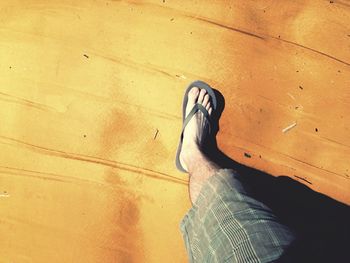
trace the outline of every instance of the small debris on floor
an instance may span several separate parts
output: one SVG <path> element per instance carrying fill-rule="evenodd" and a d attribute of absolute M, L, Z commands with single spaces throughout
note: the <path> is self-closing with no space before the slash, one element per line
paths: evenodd
<path fill-rule="evenodd" d="M 315 131 L 318 132 L 318 128 L 315 128 Z"/>
<path fill-rule="evenodd" d="M 299 85 L 299 89 L 303 90 L 303 87 Z"/>
<path fill-rule="evenodd" d="M 292 94 L 288 93 L 287 94 L 291 99 L 296 100 L 294 96 Z"/>
<path fill-rule="evenodd" d="M 248 158 L 251 158 L 251 155 L 247 153 L 244 153 L 244 156 Z"/>
<path fill-rule="evenodd" d="M 294 123 L 288 126 L 281 131 L 284 133 L 286 133 L 287 132 L 296 126 L 297 124 L 295 121 Z"/>
<path fill-rule="evenodd" d="M 153 139 L 155 140 L 156 139 L 159 132 L 158 128 L 157 130 L 156 128 L 156 132 Z"/>
<path fill-rule="evenodd" d="M 187 77 L 183 75 L 180 75 L 176 74 L 175 76 L 178 78 L 187 79 Z"/>
<path fill-rule="evenodd" d="M 4 192 L 0 192 L 0 197 L 9 197 L 10 195 L 6 192 L 8 191 L 2 191 Z"/>
<path fill-rule="evenodd" d="M 87 58 L 89 58 L 89 56 L 85 54 L 83 56 Z"/>

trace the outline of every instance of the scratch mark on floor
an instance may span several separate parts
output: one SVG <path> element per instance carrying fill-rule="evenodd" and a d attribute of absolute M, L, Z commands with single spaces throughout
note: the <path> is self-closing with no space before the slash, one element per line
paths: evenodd
<path fill-rule="evenodd" d="M 194 17 L 190 15 L 185 15 L 188 17 L 194 18 L 198 20 L 202 21 L 215 25 L 231 30 L 244 34 L 263 40 L 266 40 L 267 38 L 271 38 L 276 40 L 290 44 L 313 52 L 339 62 L 348 66 L 350 66 L 350 63 L 337 58 L 333 56 L 323 52 L 315 49 L 295 42 L 280 38 L 281 37 L 275 37 L 270 35 L 262 36 L 251 32 L 226 25 L 216 22 L 203 18 L 198 17 Z"/>
<path fill-rule="evenodd" d="M 171 74 L 165 71 L 160 69 L 153 65 L 148 65 L 137 63 L 133 61 L 127 61 L 125 58 L 121 59 L 115 57 L 93 53 L 93 55 L 97 56 L 110 61 L 126 66 L 131 67 L 138 70 L 143 70 L 151 72 L 156 72 L 161 74 L 167 77 L 174 78 L 173 74 Z"/>
<path fill-rule="evenodd" d="M 126 191 L 132 190 L 133 193 L 137 193 L 138 195 L 143 196 L 142 191 L 135 188 L 129 189 L 131 188 L 119 184 L 113 183 L 114 184 L 107 183 L 103 181 L 93 180 L 85 178 L 81 178 L 68 175 L 62 175 L 54 173 L 44 172 L 34 170 L 30 170 L 11 167 L 4 166 L 0 166 L 0 174 L 27 177 L 37 179 L 65 183 L 81 184 L 82 183 L 98 186 L 109 187 L 114 189 L 122 189 Z"/>
<path fill-rule="evenodd" d="M 49 106 L 31 101 L 29 100 L 14 96 L 1 92 L 0 93 L 0 100 L 12 103 L 19 104 L 24 106 L 31 107 L 41 110 L 46 111 L 56 111 L 57 110 Z"/>
<path fill-rule="evenodd" d="M 291 44 L 292 45 L 297 46 L 304 49 L 308 50 L 323 56 L 327 57 L 331 59 L 339 62 L 345 65 L 350 66 L 350 63 L 337 58 L 333 56 L 323 52 L 303 45 L 295 42 L 291 41 L 276 37 L 270 36 L 268 37 L 270 37 L 279 41 L 280 41 Z"/>
<path fill-rule="evenodd" d="M 187 180 L 185 180 L 160 172 L 152 170 L 147 168 L 143 168 L 136 166 L 102 158 L 91 156 L 73 153 L 56 150 L 43 147 L 24 142 L 16 139 L 4 136 L 0 136 L 0 138 L 6 142 L 2 142 L 0 139 L 0 143 L 26 148 L 41 153 L 49 155 L 56 156 L 63 158 L 70 159 L 98 164 L 115 168 L 136 173 L 142 174 L 151 178 L 167 181 L 184 185 L 188 184 Z"/>
<path fill-rule="evenodd" d="M 195 17 L 193 16 L 187 15 L 187 17 L 193 18 L 204 22 L 228 29 L 233 31 L 247 35 L 253 37 L 263 40 L 265 39 L 265 38 L 261 36 L 244 30 L 233 27 L 216 22 L 203 18 L 199 17 Z"/>
<path fill-rule="evenodd" d="M 307 183 L 312 185 L 312 183 L 305 178 L 295 175 L 293 176 Z"/>

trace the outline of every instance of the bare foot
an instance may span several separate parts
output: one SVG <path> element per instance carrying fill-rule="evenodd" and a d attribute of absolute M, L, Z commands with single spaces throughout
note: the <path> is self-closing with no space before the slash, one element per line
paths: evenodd
<path fill-rule="evenodd" d="M 200 111 L 196 111 L 198 112 L 194 115 L 185 128 L 183 136 L 183 142 L 181 151 L 180 156 L 180 162 L 184 169 L 188 171 L 188 167 L 192 160 L 196 160 L 196 155 L 200 154 L 202 146 L 209 131 L 209 124 L 203 113 Z M 207 110 L 210 116 L 212 112 L 212 108 L 210 102 L 210 97 L 207 93 L 205 89 L 201 89 L 194 87 L 189 91 L 188 96 L 188 102 L 186 108 L 186 112 L 185 116 L 187 116 L 192 109 L 196 103 L 202 104 Z"/>

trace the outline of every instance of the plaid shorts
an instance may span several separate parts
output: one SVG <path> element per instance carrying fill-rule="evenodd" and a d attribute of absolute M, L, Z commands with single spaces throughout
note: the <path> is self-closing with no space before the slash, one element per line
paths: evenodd
<path fill-rule="evenodd" d="M 205 182 L 197 199 L 193 206 L 185 216 L 181 223 L 181 228 L 190 262 L 259 262 L 276 262 L 290 245 L 295 238 L 292 232 L 285 226 L 281 224 L 268 207 L 250 196 L 239 180 L 239 176 L 232 170 L 222 169 Z"/>

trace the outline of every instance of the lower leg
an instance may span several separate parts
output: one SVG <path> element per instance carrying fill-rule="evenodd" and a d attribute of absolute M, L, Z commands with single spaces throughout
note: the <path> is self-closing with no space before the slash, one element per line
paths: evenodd
<path fill-rule="evenodd" d="M 219 170 L 219 167 L 206 156 L 201 149 L 205 142 L 210 129 L 208 121 L 201 112 L 197 112 L 192 118 L 184 130 L 184 136 L 181 154 L 180 153 L 180 158 L 182 165 L 188 172 L 190 177 L 189 190 L 191 201 L 194 204 L 205 181 Z M 200 104 L 207 110 L 209 115 L 211 115 L 212 111 L 209 94 L 203 89 L 193 88 L 188 95 L 188 104 L 186 108 L 186 116 L 190 112 L 195 104 Z"/>
<path fill-rule="evenodd" d="M 220 167 L 212 161 L 201 151 L 199 147 L 192 147 L 192 152 L 186 152 L 183 157 L 184 162 L 187 163 L 187 168 L 189 175 L 189 192 L 192 205 L 196 200 L 204 183 L 220 169 Z"/>

